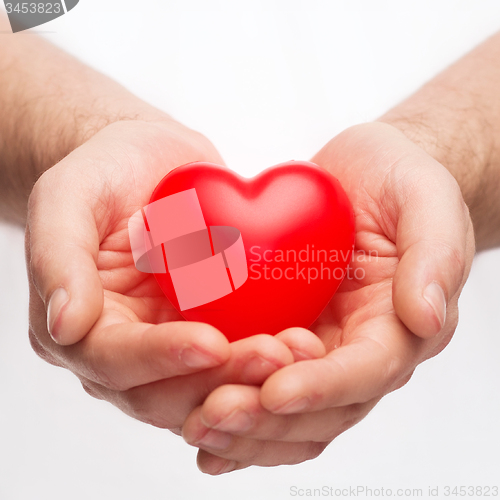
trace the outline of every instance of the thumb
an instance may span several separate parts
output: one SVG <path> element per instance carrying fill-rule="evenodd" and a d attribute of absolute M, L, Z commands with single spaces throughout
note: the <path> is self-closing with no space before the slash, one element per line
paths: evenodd
<path fill-rule="evenodd" d="M 99 244 L 99 238 L 94 217 L 81 189 L 71 185 L 76 181 L 67 180 L 64 184 L 64 176 L 44 175 L 39 180 L 30 195 L 26 233 L 26 255 L 30 286 L 35 288 L 45 305 L 47 316 L 47 328 L 54 341 L 63 345 L 70 345 L 82 339 L 101 315 L 103 304 L 103 290 L 96 266 Z M 31 317 L 31 321 L 41 319 Z"/>
<path fill-rule="evenodd" d="M 399 210 L 396 244 L 400 260 L 393 280 L 393 302 L 397 315 L 413 333 L 423 338 L 431 338 L 441 331 L 446 321 L 448 305 L 457 299 L 469 272 L 474 250 L 473 230 L 468 211 L 457 183 L 444 167 L 432 160 L 428 168 L 411 169 L 400 199 L 397 203 Z"/>

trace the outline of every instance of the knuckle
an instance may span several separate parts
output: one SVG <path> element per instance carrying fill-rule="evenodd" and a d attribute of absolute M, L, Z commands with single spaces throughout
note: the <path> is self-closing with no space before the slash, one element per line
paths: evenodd
<path fill-rule="evenodd" d="M 164 429 L 178 429 L 182 427 L 178 422 L 171 422 L 160 409 L 159 405 L 153 404 L 142 396 L 140 391 L 132 389 L 121 394 L 124 406 L 123 411 L 135 419 L 153 426 Z"/>

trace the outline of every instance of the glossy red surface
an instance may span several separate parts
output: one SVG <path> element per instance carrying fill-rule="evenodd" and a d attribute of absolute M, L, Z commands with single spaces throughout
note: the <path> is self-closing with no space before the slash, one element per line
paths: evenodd
<path fill-rule="evenodd" d="M 241 231 L 247 259 L 249 275 L 247 281 L 232 293 L 207 304 L 180 312 L 186 320 L 206 322 L 220 329 L 231 341 L 261 333 L 275 334 L 286 328 L 296 326 L 309 327 L 327 305 L 343 279 L 351 255 L 354 242 L 354 219 L 352 207 L 338 180 L 312 163 L 292 161 L 271 167 L 252 179 L 246 179 L 223 167 L 207 163 L 191 163 L 174 169 L 160 181 L 149 202 L 195 187 L 207 226 L 233 226 Z M 175 307 L 179 308 L 169 273 L 155 276 L 164 293 Z"/>

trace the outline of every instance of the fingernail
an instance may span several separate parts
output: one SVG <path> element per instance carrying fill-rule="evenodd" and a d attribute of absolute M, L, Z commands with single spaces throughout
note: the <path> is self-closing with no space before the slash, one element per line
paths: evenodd
<path fill-rule="evenodd" d="M 441 327 L 443 327 L 446 319 L 446 298 L 443 290 L 441 286 L 436 282 L 431 282 L 425 289 L 423 293 L 423 298 L 427 301 L 434 311 Z"/>
<path fill-rule="evenodd" d="M 211 354 L 203 352 L 193 347 L 183 349 L 180 353 L 179 356 L 182 362 L 187 366 L 191 368 L 206 368 L 215 366 L 219 363 L 217 361 Z"/>
<path fill-rule="evenodd" d="M 310 400 L 306 397 L 298 397 L 271 411 L 275 413 L 285 414 L 298 413 L 305 410 L 310 406 Z"/>
<path fill-rule="evenodd" d="M 242 373 L 243 380 L 247 383 L 257 383 L 268 377 L 268 376 L 279 368 L 277 364 L 270 361 L 258 355 L 253 357 L 247 362 L 243 368 Z"/>
<path fill-rule="evenodd" d="M 224 431 L 229 432 L 240 432 L 248 430 L 252 427 L 254 422 L 254 418 L 250 414 L 245 411 L 241 409 L 236 409 L 226 417 L 220 421 L 220 422 L 213 426 L 213 428 Z"/>
<path fill-rule="evenodd" d="M 216 450 L 222 450 L 228 448 L 232 440 L 232 436 L 230 434 L 213 429 L 210 429 L 203 437 L 195 443 L 195 445 L 204 448 L 208 448 Z"/>
<path fill-rule="evenodd" d="M 64 287 L 59 287 L 53 292 L 49 302 L 47 314 L 47 325 L 48 331 L 52 338 L 55 342 L 59 343 L 59 339 L 60 333 L 58 330 L 58 320 L 60 317 L 63 307 L 67 304 L 69 300 L 69 296 L 67 292 Z"/>

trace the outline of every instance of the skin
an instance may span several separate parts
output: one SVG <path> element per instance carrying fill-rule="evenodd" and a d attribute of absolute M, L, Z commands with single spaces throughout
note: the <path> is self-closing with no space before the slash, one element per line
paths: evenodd
<path fill-rule="evenodd" d="M 123 88 L 37 37 L 17 35 L 0 37 L 0 107 L 7 118 L 0 122 L 0 213 L 3 219 L 24 226 L 26 230 L 26 257 L 30 290 L 30 341 L 37 354 L 50 363 L 70 369 L 80 380 L 85 390 L 94 397 L 107 400 L 135 418 L 179 433 L 186 417 L 214 388 L 227 383 L 261 384 L 271 373 L 297 359 L 324 355 L 324 349 L 317 339 L 262 335 L 230 345 L 222 333 L 207 325 L 186 322 L 166 303 L 153 277 L 139 272 L 134 267 L 128 240 L 127 223 L 133 212 L 146 204 L 154 187 L 170 169 L 187 162 L 206 161 L 223 164 L 223 160 L 208 139 L 138 99 Z M 0 16 L 0 29 L 8 30 L 6 20 Z"/>
<path fill-rule="evenodd" d="M 212 474 L 256 464 L 266 466 L 298 462 L 315 457 L 337 436 L 362 419 L 384 395 L 405 385 L 417 365 L 440 352 L 450 340 L 458 322 L 458 297 L 467 277 L 474 254 L 474 235 L 468 211 L 455 180 L 446 169 L 394 128 L 386 124 L 376 123 L 351 128 L 339 135 L 312 159 L 339 178 L 354 206 L 357 232 L 351 275 L 360 279 L 345 280 L 327 308 L 311 330 L 322 340 L 327 355 L 319 359 L 303 361 L 286 367 L 271 375 L 260 388 L 232 385 L 220 387 L 213 391 L 201 407 L 194 410 L 183 425 L 183 436 L 188 442 L 201 447 L 197 462 L 201 469 Z M 443 306 L 437 314 L 424 297 L 425 286 L 437 283 L 446 292 L 446 319 Z M 219 431 L 218 441 L 211 440 L 211 449 L 200 440 L 208 427 Z M 377 256 L 367 257 L 369 251 Z"/>
<path fill-rule="evenodd" d="M 230 344 L 220 331 L 206 324 L 185 322 L 165 299 L 153 276 L 138 272 L 133 263 L 127 229 L 128 220 L 135 211 L 148 203 L 150 194 L 165 171 L 195 158 L 215 159 L 191 138 L 179 134 L 179 126 L 133 121 L 111 124 L 40 177 L 30 196 L 26 237 L 27 260 L 30 273 L 30 338 L 37 353 L 51 363 L 68 368 L 79 377 L 84 387 L 91 395 L 111 402 L 135 418 L 179 433 L 186 417 L 217 386 L 228 383 L 260 384 L 274 371 L 294 361 L 292 341 L 285 343 L 269 335 L 261 335 Z M 298 347 L 310 358 L 318 351 L 317 343 L 305 340 Z M 62 286 L 67 292 L 67 302 L 54 306 L 53 300 Z"/>
<path fill-rule="evenodd" d="M 360 125 L 345 131 L 328 143 L 312 160 L 339 178 L 354 205 L 357 229 L 356 251 L 377 249 L 378 257 L 367 262 L 353 262 L 367 271 L 364 280 L 344 282 L 328 308 L 312 329 L 322 340 L 327 351 L 325 357 L 288 366 L 270 376 L 259 389 L 234 385 L 217 388 L 188 418 L 183 429 L 184 439 L 200 446 L 199 438 L 209 429 L 216 428 L 221 442 L 202 447 L 197 457 L 200 469 L 213 475 L 250 466 L 298 462 L 315 457 L 339 434 L 361 420 L 384 395 L 403 386 L 419 363 L 439 353 L 451 339 L 458 321 L 457 299 L 467 278 L 475 251 L 500 245 L 500 97 L 497 91 L 500 80 L 500 34 L 496 34 L 439 75 L 408 99 L 379 119 L 379 123 Z M 444 294 L 444 301 L 434 292 L 429 303 L 424 299 L 424 289 L 430 283 L 438 283 Z"/>
<path fill-rule="evenodd" d="M 135 418 L 181 434 L 187 442 L 199 448 L 198 465 L 203 472 L 216 474 L 253 465 L 296 463 L 315 457 L 339 434 L 362 419 L 382 396 L 404 385 L 418 364 L 441 351 L 452 337 L 458 318 L 457 302 L 474 257 L 474 229 L 478 248 L 496 246 L 500 240 L 500 201 L 494 193 L 499 181 L 500 98 L 496 94 L 500 77 L 500 37 L 492 38 L 376 123 L 354 126 L 333 139 L 312 160 L 339 178 L 355 208 L 357 232 L 353 267 L 360 279 L 347 280 L 311 330 L 291 329 L 274 336 L 261 335 L 230 344 L 218 330 L 203 324 L 184 322 L 164 300 L 154 280 L 134 269 L 126 231 L 129 216 L 147 203 L 154 186 L 172 167 L 192 161 L 223 162 L 210 141 L 143 102 L 118 85 L 35 37 L 5 36 L 0 41 L 0 107 L 9 118 L 0 122 L 0 212 L 4 218 L 26 226 L 26 251 L 30 292 L 30 338 L 35 351 L 49 362 L 72 370 L 92 396 L 107 400 Z M 357 259 L 369 250 L 378 252 L 368 260 Z"/>

